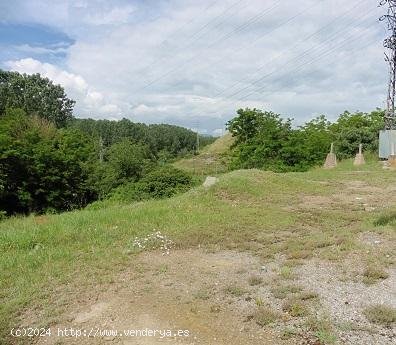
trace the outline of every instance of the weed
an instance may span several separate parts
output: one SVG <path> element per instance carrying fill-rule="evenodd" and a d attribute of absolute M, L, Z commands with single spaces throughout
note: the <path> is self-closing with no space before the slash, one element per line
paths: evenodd
<path fill-rule="evenodd" d="M 197 292 L 192 296 L 196 299 L 204 300 L 208 300 L 210 297 L 210 295 L 208 291 L 204 290 L 201 290 Z"/>
<path fill-rule="evenodd" d="M 382 215 L 375 220 L 374 223 L 375 226 L 385 226 L 389 224 L 394 223 L 396 222 L 396 211 L 395 211 L 385 214 Z"/>
<path fill-rule="evenodd" d="M 258 276 L 251 276 L 250 278 L 249 276 L 248 282 L 250 286 L 253 286 L 260 285 L 263 281 L 262 277 Z"/>
<path fill-rule="evenodd" d="M 210 308 L 210 312 L 213 313 L 219 313 L 221 310 L 221 306 L 219 305 L 211 305 Z"/>
<path fill-rule="evenodd" d="M 281 338 L 284 340 L 287 340 L 292 338 L 298 335 L 298 331 L 296 329 L 292 328 L 287 328 L 283 330 L 281 334 Z"/>
<path fill-rule="evenodd" d="M 291 294 L 294 294 L 302 291 L 302 289 L 300 286 L 292 285 L 288 285 L 284 286 L 276 286 L 272 288 L 270 290 L 274 297 L 278 299 L 283 299 L 287 297 Z"/>
<path fill-rule="evenodd" d="M 307 318 L 306 324 L 310 330 L 314 332 L 315 335 L 321 344 L 326 345 L 331 345 L 337 343 L 337 338 L 334 334 L 333 326 L 329 318 L 319 318 L 315 316 L 311 316 Z"/>
<path fill-rule="evenodd" d="M 302 259 L 306 259 L 312 256 L 312 251 L 308 250 L 297 250 L 288 253 L 288 259 L 295 260 Z"/>
<path fill-rule="evenodd" d="M 263 300 L 259 297 L 256 297 L 255 300 L 256 305 L 259 307 L 263 306 L 264 304 Z"/>
<path fill-rule="evenodd" d="M 337 340 L 337 338 L 334 334 L 329 332 L 325 330 L 320 330 L 316 332 L 315 335 L 318 339 L 321 344 L 325 345 L 329 345 L 336 344 Z"/>
<path fill-rule="evenodd" d="M 306 292 L 301 292 L 301 293 L 297 295 L 297 298 L 303 301 L 311 300 L 314 299 L 316 299 L 320 296 L 317 293 L 313 292 L 308 292 L 304 291 Z"/>
<path fill-rule="evenodd" d="M 283 266 L 280 268 L 279 275 L 284 279 L 293 279 L 293 273 L 292 269 L 288 266 Z"/>
<path fill-rule="evenodd" d="M 257 309 L 257 310 L 253 317 L 257 324 L 263 327 L 270 324 L 275 322 L 276 321 L 281 318 L 281 314 L 278 312 L 271 309 L 267 306 L 262 306 Z"/>
<path fill-rule="evenodd" d="M 167 272 L 168 270 L 168 266 L 166 265 L 160 265 L 157 271 L 158 273 L 162 273 L 162 274 Z"/>
<path fill-rule="evenodd" d="M 229 285 L 225 290 L 226 293 L 232 295 L 236 297 L 240 297 L 244 295 L 244 294 L 248 292 L 244 289 L 238 286 L 234 285 Z"/>
<path fill-rule="evenodd" d="M 376 324 L 380 324 L 389 327 L 396 323 L 396 309 L 388 306 L 382 305 L 375 305 L 368 307 L 364 310 L 364 314 L 369 321 Z"/>
<path fill-rule="evenodd" d="M 384 190 L 384 197 L 388 198 L 386 187 L 394 183 L 394 171 L 384 171 L 377 163 L 366 164 L 364 174 L 354 172 L 352 162 L 341 162 L 339 166 L 331 171 L 317 169 L 304 173 L 290 173 L 278 174 L 256 170 L 235 171 L 223 175 L 217 185 L 206 191 L 199 187 L 185 194 L 165 200 L 153 200 L 129 205 L 109 202 L 104 207 L 87 209 L 46 216 L 45 222 L 33 216 L 9 218 L 0 223 L 0 339 L 7 336 L 11 325 L 18 323 L 18 312 L 39 305 L 49 314 L 54 313 L 56 308 L 54 291 L 62 291 L 65 281 L 70 289 L 84 289 L 93 285 L 98 286 L 98 276 L 114 274 L 131 263 L 133 256 L 126 255 L 126 249 L 140 251 L 147 244 L 146 250 L 154 247 L 142 240 L 159 229 L 175 242 L 173 248 L 212 248 L 216 251 L 232 246 L 238 250 L 259 239 L 263 247 L 259 254 L 263 257 L 272 258 L 278 253 L 300 257 L 303 250 L 314 251 L 321 258 L 339 261 L 350 254 L 351 250 L 369 261 L 370 256 L 377 256 L 377 252 L 367 253 L 363 247 L 354 247 L 355 237 L 352 230 L 376 223 L 394 226 L 396 213 L 377 218 L 376 214 L 368 212 L 350 212 L 346 203 L 340 202 L 318 210 L 312 209 L 290 213 L 290 207 L 300 211 L 300 200 L 296 195 L 324 196 L 339 193 L 348 181 L 357 179 Z M 279 278 L 289 279 L 293 277 L 292 268 L 304 259 L 289 259 L 280 270 Z M 161 248 L 162 242 L 158 235 L 154 243 L 156 248 L 168 252 L 169 246 Z M 78 270 L 86 272 L 83 278 L 73 273 Z M 389 239 L 393 242 L 394 232 L 389 231 Z M 149 269 L 142 268 L 140 275 Z M 41 245 L 34 250 L 36 243 Z"/>
<path fill-rule="evenodd" d="M 387 279 L 390 275 L 380 267 L 372 265 L 370 265 L 364 270 L 363 275 L 363 282 L 368 285 L 374 284 L 375 283 L 380 280 Z"/>
<path fill-rule="evenodd" d="M 283 311 L 287 312 L 293 317 L 302 317 L 307 315 L 308 311 L 307 307 L 304 303 L 299 300 L 295 299 L 287 299 L 289 300 L 285 301 L 282 307 Z"/>

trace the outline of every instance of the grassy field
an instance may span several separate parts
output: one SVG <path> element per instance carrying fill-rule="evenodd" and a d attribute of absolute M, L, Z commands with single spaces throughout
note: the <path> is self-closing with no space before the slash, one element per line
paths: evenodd
<path fill-rule="evenodd" d="M 365 231 L 377 232 L 391 241 L 395 241 L 396 217 L 388 196 L 395 193 L 390 189 L 388 195 L 382 193 L 372 200 L 369 211 L 356 195 L 350 195 L 345 191 L 357 181 L 366 187 L 359 190 L 359 197 L 372 197 L 374 190 L 394 185 L 396 181 L 395 171 L 385 170 L 376 162 L 371 162 L 362 168 L 355 168 L 350 161 L 346 161 L 334 170 L 315 169 L 305 173 L 278 174 L 256 170 L 236 171 L 221 175 L 219 183 L 209 189 L 198 187 L 185 194 L 167 200 L 143 202 L 127 205 L 114 204 L 102 209 L 89 209 L 56 215 L 34 216 L 4 220 L 0 224 L 0 339 L 6 339 L 11 326 L 18 325 L 19 316 L 24 310 L 35 308 L 47 316 L 42 322 L 51 324 L 62 311 L 62 295 L 73 291 L 74 287 L 97 285 L 110 281 L 116 270 L 130 264 L 136 251 L 133 245 L 135 237 L 143 237 L 159 230 L 174 241 L 177 248 L 205 247 L 209 250 L 232 249 L 254 253 L 266 262 L 281 254 L 286 257 L 282 274 L 287 278 L 299 260 L 315 257 L 331 261 L 338 261 L 355 254 L 364 264 L 384 268 L 394 265 L 394 254 L 391 247 L 380 252 L 369 251 L 357 240 L 358 234 Z M 343 198 L 339 203 L 333 201 L 338 197 Z"/>

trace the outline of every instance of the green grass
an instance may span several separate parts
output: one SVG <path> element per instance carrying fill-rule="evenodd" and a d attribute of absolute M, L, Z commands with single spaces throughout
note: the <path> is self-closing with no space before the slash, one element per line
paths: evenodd
<path fill-rule="evenodd" d="M 380 216 L 374 221 L 374 225 L 377 226 L 384 226 L 390 224 L 396 224 L 396 212 L 389 212 Z"/>
<path fill-rule="evenodd" d="M 363 174 L 355 169 L 350 162 L 345 162 L 332 171 L 317 169 L 304 173 L 278 174 L 256 170 L 236 171 L 221 176 L 219 183 L 207 190 L 200 187 L 168 200 L 150 201 L 131 204 L 118 204 L 108 203 L 106 207 L 94 208 L 49 216 L 13 218 L 0 222 L 0 339 L 8 333 L 11 326 L 18 324 L 19 315 L 26 308 L 35 308 L 47 315 L 55 316 L 61 312 L 62 292 L 110 282 L 115 271 L 134 264 L 134 252 L 130 250 L 134 237 L 142 237 L 159 230 L 175 242 L 175 248 L 189 248 L 199 246 L 210 248 L 247 250 L 266 260 L 272 260 L 276 254 L 285 254 L 291 261 L 313 256 L 330 260 L 340 260 L 350 254 L 380 256 L 379 252 L 366 254 L 366 249 L 356 242 L 357 234 L 373 227 L 373 223 L 383 211 L 366 212 L 362 209 L 343 207 L 336 208 L 328 207 L 314 209 L 304 208 L 302 204 L 302 196 L 327 196 L 339 193 L 348 181 L 361 180 L 372 186 L 381 187 L 391 185 L 395 180 L 395 172 L 385 171 L 373 163 L 367 165 Z M 293 277 L 292 267 L 285 264 L 279 274 L 286 279 Z M 393 223 L 373 228 L 377 231 L 394 228 Z M 386 231 L 387 237 L 394 239 L 394 231 Z"/>
<path fill-rule="evenodd" d="M 306 325 L 310 331 L 312 331 L 321 345 L 332 345 L 337 343 L 337 338 L 334 333 L 334 327 L 328 317 L 309 316 L 306 322 Z"/>

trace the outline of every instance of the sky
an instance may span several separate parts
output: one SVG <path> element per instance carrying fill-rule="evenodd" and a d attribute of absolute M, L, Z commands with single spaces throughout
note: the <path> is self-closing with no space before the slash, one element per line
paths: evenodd
<path fill-rule="evenodd" d="M 197 130 L 203 134 L 222 135 L 226 122 L 235 116 L 237 109 L 248 107 L 274 111 L 294 120 L 297 126 L 323 113 L 331 120 L 344 111 L 369 111 L 385 105 L 388 68 L 384 60 L 383 40 L 387 34 L 385 23 L 377 20 L 387 9 L 378 7 L 377 0 L 170 0 L 13 0 L 0 0 L 0 68 L 29 74 L 39 73 L 64 87 L 68 96 L 76 101 L 74 113 L 78 118 L 113 119 L 127 118 L 135 122 L 176 124 Z"/>

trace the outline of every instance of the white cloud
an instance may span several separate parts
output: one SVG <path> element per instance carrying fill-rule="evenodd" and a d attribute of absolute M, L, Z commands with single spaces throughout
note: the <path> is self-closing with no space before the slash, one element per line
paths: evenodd
<path fill-rule="evenodd" d="M 92 113 L 99 116 L 112 114 L 118 115 L 120 112 L 120 108 L 116 105 L 108 103 L 103 95 L 99 92 L 89 87 L 89 86 L 82 76 L 67 72 L 49 63 L 43 63 L 37 60 L 29 58 L 13 61 L 8 61 L 6 64 L 10 69 L 22 73 L 31 74 L 38 73 L 52 80 L 55 84 L 59 84 L 64 87 L 66 92 L 69 97 L 77 101 L 77 111 L 81 111 L 83 116 Z"/>
<path fill-rule="evenodd" d="M 78 114 L 117 117 L 126 116 L 138 121 L 157 122 L 168 121 L 188 126 L 199 120 L 210 131 L 216 131 L 233 115 L 238 107 L 254 106 L 273 110 L 295 118 L 299 123 L 321 112 L 333 116 L 345 109 L 369 110 L 381 105 L 385 95 L 387 68 L 383 60 L 383 24 L 376 20 L 384 10 L 377 8 L 377 3 L 370 0 L 347 2 L 343 0 L 303 0 L 297 1 L 251 0 L 238 3 L 234 0 L 220 1 L 211 7 L 213 0 L 183 0 L 147 2 L 120 0 L 109 2 L 99 1 L 61 1 L 37 0 L 38 7 L 23 5 L 18 1 L 16 7 L 30 10 L 25 19 L 54 26 L 71 35 L 77 41 L 69 49 L 62 68 L 32 60 L 13 61 L 12 67 L 24 71 L 39 72 L 62 84 L 78 100 Z M 272 4 L 273 10 L 265 12 Z M 26 13 L 20 9 L 19 16 Z"/>

